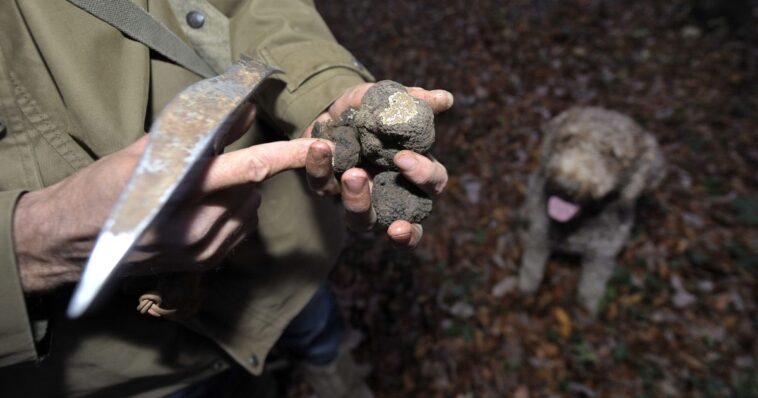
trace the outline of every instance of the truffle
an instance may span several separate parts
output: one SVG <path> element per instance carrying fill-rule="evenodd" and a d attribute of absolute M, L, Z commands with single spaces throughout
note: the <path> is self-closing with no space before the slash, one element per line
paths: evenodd
<path fill-rule="evenodd" d="M 335 173 L 342 173 L 354 166 L 364 167 L 372 166 L 382 172 L 375 176 L 372 194 L 372 203 L 377 215 L 377 224 L 386 227 L 396 220 L 404 220 L 414 223 L 420 222 L 428 216 L 432 209 L 432 200 L 421 190 L 398 173 L 398 169 L 394 162 L 395 155 L 401 150 L 411 150 L 421 154 L 427 153 L 433 144 L 435 139 L 433 111 L 427 103 L 410 95 L 405 87 L 393 81 L 381 81 L 368 89 L 363 98 L 359 109 L 349 108 L 336 119 L 326 124 L 317 123 L 313 130 L 313 137 L 327 139 L 335 143 L 335 151 L 333 161 Z"/>
<path fill-rule="evenodd" d="M 361 145 L 358 140 L 357 131 L 354 127 L 346 126 L 338 126 L 334 127 L 318 123 L 314 127 L 312 135 L 316 138 L 326 139 L 335 143 L 335 152 L 333 158 L 333 165 L 335 173 L 342 173 L 359 164 L 360 158 Z"/>
<path fill-rule="evenodd" d="M 397 170 L 397 166 L 393 162 L 394 157 L 399 151 L 396 146 L 387 145 L 387 140 L 383 141 L 379 139 L 376 135 L 365 129 L 361 128 L 359 135 L 362 156 L 367 161 L 377 166 L 391 170 Z"/>
<path fill-rule="evenodd" d="M 422 191 L 397 172 L 384 172 L 377 175 L 374 179 L 374 184 L 372 194 L 372 200 L 377 217 L 377 223 L 383 227 L 387 227 L 396 220 L 405 220 L 413 223 L 417 223 L 423 220 L 431 213 L 433 204 L 431 199 Z"/>
<path fill-rule="evenodd" d="M 404 86 L 390 81 L 381 81 L 370 88 L 365 94 L 361 103 L 361 107 L 355 114 L 350 116 L 357 127 L 362 127 L 374 133 L 381 140 L 390 140 L 400 148 L 412 150 L 419 153 L 426 153 L 431 147 L 435 139 L 433 111 L 427 103 L 409 94 Z"/>

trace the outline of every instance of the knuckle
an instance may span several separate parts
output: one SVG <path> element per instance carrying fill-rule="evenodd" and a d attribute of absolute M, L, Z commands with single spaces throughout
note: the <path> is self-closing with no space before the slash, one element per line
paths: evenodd
<path fill-rule="evenodd" d="M 260 182 L 264 180 L 268 174 L 269 170 L 269 167 L 266 161 L 260 156 L 256 154 L 252 154 L 248 157 L 246 166 L 247 178 L 250 182 Z"/>

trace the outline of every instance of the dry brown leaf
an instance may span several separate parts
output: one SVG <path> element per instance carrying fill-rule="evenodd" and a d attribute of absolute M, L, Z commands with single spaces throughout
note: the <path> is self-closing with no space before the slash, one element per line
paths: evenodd
<path fill-rule="evenodd" d="M 566 311 L 559 307 L 556 307 L 553 311 L 553 315 L 559 325 L 559 332 L 562 337 L 566 339 L 570 336 L 572 329 L 572 323 L 570 317 Z"/>

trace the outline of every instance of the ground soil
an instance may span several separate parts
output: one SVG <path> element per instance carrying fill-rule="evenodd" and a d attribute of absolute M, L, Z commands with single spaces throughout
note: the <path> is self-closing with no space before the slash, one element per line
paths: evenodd
<path fill-rule="evenodd" d="M 448 168 L 451 178 L 446 192 L 435 204 L 435 213 L 425 222 L 423 243 L 412 253 L 397 251 L 380 233 L 354 236 L 330 279 L 346 316 L 363 338 L 356 355 L 375 369 L 368 381 L 379 397 L 664 397 L 758 397 L 756 329 L 758 190 L 758 142 L 757 43 L 744 32 L 730 30 L 717 19 L 694 17 L 686 0 L 595 1 L 591 0 L 546 1 L 396 0 L 378 1 L 316 0 L 317 5 L 337 37 L 379 79 L 394 79 L 406 85 L 449 89 L 456 97 L 454 109 L 437 117 L 437 140 L 433 153 Z M 591 320 L 574 301 L 578 269 L 575 259 L 556 258 L 550 262 L 546 279 L 535 296 L 521 297 L 514 288 L 521 251 L 516 235 L 527 176 L 537 165 L 542 123 L 573 105 L 597 105 L 627 113 L 658 137 L 670 170 L 660 189 L 640 202 L 636 229 L 609 285 L 598 320 Z M 302 383 L 292 390 L 292 396 L 308 396 Z M 754 10 L 749 25 L 758 26 Z"/>

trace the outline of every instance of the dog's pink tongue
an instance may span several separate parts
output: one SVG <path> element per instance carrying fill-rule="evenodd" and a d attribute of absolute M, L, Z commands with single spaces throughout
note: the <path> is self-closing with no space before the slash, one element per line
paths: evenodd
<path fill-rule="evenodd" d="M 547 208 L 549 216 L 558 222 L 567 222 L 576 216 L 580 209 L 579 205 L 566 201 L 556 196 L 550 196 L 548 200 Z"/>

